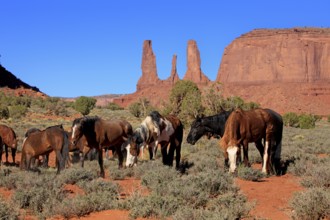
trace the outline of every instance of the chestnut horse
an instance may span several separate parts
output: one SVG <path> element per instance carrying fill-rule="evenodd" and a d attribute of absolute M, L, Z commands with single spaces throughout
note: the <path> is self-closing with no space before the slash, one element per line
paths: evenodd
<path fill-rule="evenodd" d="M 6 158 L 6 163 L 8 163 L 8 148 L 11 148 L 12 157 L 13 163 L 14 164 L 16 163 L 15 159 L 17 147 L 17 138 L 16 134 L 13 129 L 5 125 L 0 125 L 0 136 L 2 140 L 0 148 L 0 166 L 2 162 L 3 145 L 5 146 Z"/>
<path fill-rule="evenodd" d="M 49 155 L 50 152 L 55 151 L 56 155 L 57 167 L 57 173 L 58 173 L 65 168 L 65 163 L 68 158 L 69 146 L 68 148 L 69 143 L 67 134 L 63 129 L 62 125 L 58 125 L 56 126 L 52 126 L 45 129 L 41 131 L 35 131 L 29 134 L 23 143 L 22 152 L 21 164 L 20 165 L 21 169 L 31 170 L 31 161 L 41 155 Z"/>
<path fill-rule="evenodd" d="M 179 118 L 173 115 L 169 115 L 164 117 L 157 112 L 158 111 L 153 111 L 146 117 L 139 127 L 135 130 L 134 135 L 130 138 L 128 142 L 125 146 L 127 153 L 126 166 L 131 167 L 137 163 L 137 157 L 141 148 L 147 145 L 149 150 L 150 158 L 151 160 L 153 157 L 153 155 L 156 151 L 158 143 L 161 145 L 162 160 L 164 165 L 173 166 L 174 152 L 176 153 L 176 168 L 179 168 L 181 156 L 181 147 L 183 136 L 183 126 Z"/>
<path fill-rule="evenodd" d="M 97 149 L 98 153 L 98 161 L 100 168 L 100 176 L 104 178 L 105 176 L 103 164 L 103 160 L 102 149 L 112 145 L 118 155 L 119 163 L 119 168 L 123 167 L 123 155 L 121 149 L 121 145 L 133 134 L 133 130 L 131 125 L 128 121 L 124 120 L 117 119 L 111 120 L 105 120 L 101 118 L 96 116 L 92 117 L 84 116 L 86 117 L 76 119 L 73 121 L 72 128 L 72 142 L 75 146 L 79 139 L 83 136 L 85 136 L 89 147 Z"/>
<path fill-rule="evenodd" d="M 227 120 L 225 127 L 225 132 L 220 142 L 220 147 L 223 149 L 225 158 L 225 163 L 230 163 L 229 171 L 234 172 L 236 168 L 236 160 L 240 145 L 243 145 L 244 155 L 244 161 L 246 165 L 248 162 L 248 143 L 253 142 L 258 143 L 257 147 L 263 160 L 262 171 L 264 173 L 269 173 L 273 171 L 273 167 L 275 160 L 280 160 L 281 143 L 283 127 L 282 117 L 274 111 L 269 109 L 255 109 L 248 111 L 244 111 L 239 108 L 234 110 Z M 265 146 L 261 145 L 264 138 Z"/>

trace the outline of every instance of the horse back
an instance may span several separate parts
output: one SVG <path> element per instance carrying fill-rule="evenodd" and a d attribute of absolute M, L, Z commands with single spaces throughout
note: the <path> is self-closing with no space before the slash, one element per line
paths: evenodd
<path fill-rule="evenodd" d="M 0 125 L 0 135 L 2 138 L 2 143 L 9 147 L 13 148 L 17 148 L 17 139 L 16 134 L 12 128 L 5 125 Z"/>

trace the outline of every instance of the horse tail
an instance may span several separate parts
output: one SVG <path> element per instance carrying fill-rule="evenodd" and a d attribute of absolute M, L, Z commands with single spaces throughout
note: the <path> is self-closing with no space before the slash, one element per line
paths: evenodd
<path fill-rule="evenodd" d="M 65 168 L 65 165 L 69 159 L 69 143 L 68 134 L 65 132 L 63 132 L 63 139 L 62 152 L 61 150 L 63 161 L 62 159 L 62 164 L 60 164 L 60 167 Z"/>

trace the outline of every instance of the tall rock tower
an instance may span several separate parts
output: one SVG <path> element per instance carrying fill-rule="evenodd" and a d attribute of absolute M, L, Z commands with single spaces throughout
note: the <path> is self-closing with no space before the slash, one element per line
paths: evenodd
<path fill-rule="evenodd" d="M 177 55 L 173 55 L 172 60 L 172 67 L 170 77 L 165 80 L 168 84 L 172 85 L 176 83 L 176 82 L 180 80 L 177 72 Z"/>
<path fill-rule="evenodd" d="M 156 59 L 152 49 L 152 44 L 151 40 L 145 40 L 143 45 L 142 60 L 141 68 L 142 70 L 142 75 L 137 84 L 137 89 L 138 91 L 144 88 L 157 84 L 160 80 L 157 74 Z"/>
<path fill-rule="evenodd" d="M 201 64 L 200 53 L 198 49 L 196 41 L 192 40 L 188 40 L 187 53 L 187 70 L 184 77 L 182 78 L 185 80 L 189 80 L 197 84 L 206 84 L 210 82 L 210 81 L 202 71 L 201 68 Z"/>

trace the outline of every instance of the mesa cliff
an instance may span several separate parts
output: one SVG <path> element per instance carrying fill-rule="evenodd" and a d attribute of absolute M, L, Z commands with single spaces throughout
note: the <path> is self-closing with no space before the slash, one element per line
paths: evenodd
<path fill-rule="evenodd" d="M 222 82 L 223 93 L 224 97 L 235 96 L 240 96 L 246 101 L 258 102 L 263 108 L 271 108 L 282 113 L 290 111 L 300 113 L 310 113 L 322 115 L 330 115 L 330 28 L 291 28 L 289 29 L 257 29 L 242 35 L 234 40 L 225 48 L 215 82 Z M 171 73 L 169 79 L 163 80 L 158 79 L 156 64 L 156 57 L 152 51 L 151 41 L 145 41 L 143 45 L 142 66 L 142 75 L 137 84 L 137 89 L 135 93 L 120 97 L 113 102 L 125 107 L 143 97 L 149 99 L 152 105 L 159 106 L 168 99 L 169 93 L 174 84 L 179 80 L 176 70 L 176 55 L 173 56 Z M 201 69 L 201 57 L 195 40 L 189 40 L 187 47 L 187 71 L 182 79 L 193 81 L 200 87 L 208 86 L 211 82 Z"/>

